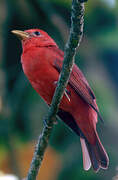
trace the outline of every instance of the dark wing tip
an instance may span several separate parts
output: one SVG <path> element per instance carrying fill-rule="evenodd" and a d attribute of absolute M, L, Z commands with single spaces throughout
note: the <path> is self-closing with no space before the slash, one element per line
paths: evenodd
<path fill-rule="evenodd" d="M 104 125 L 104 121 L 100 113 L 93 104 L 89 104 L 96 112 L 99 118 Z"/>
<path fill-rule="evenodd" d="M 102 117 L 98 111 L 97 113 L 99 118 L 104 125 L 104 121 Z"/>

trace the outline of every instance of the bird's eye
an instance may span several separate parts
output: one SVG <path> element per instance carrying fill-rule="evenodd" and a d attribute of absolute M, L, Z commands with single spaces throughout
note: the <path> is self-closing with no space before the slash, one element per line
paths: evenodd
<path fill-rule="evenodd" d="M 40 36 L 40 32 L 39 31 L 35 31 L 34 34 L 34 35 L 39 36 Z"/>

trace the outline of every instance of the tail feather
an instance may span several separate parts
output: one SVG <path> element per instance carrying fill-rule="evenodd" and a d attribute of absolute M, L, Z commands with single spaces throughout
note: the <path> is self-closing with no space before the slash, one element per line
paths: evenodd
<path fill-rule="evenodd" d="M 86 158 L 85 152 L 86 154 L 85 148 L 86 149 L 88 150 L 89 156 L 90 161 L 95 172 L 98 172 L 100 168 L 105 169 L 107 169 L 108 168 L 109 160 L 108 156 L 102 144 L 101 143 L 99 138 L 97 134 L 96 135 L 96 143 L 94 145 L 89 143 L 88 141 L 84 139 L 82 140 L 81 140 L 82 138 L 79 139 L 82 141 L 84 141 L 84 143 L 81 143 L 82 147 L 83 150 L 82 150 L 83 154 L 83 158 L 84 170 L 86 166 L 85 163 L 87 163 L 87 161 L 85 161 L 85 156 Z M 87 169 L 86 169 L 87 171 L 90 167 Z M 86 145 L 83 145 L 84 144 Z"/>
<path fill-rule="evenodd" d="M 100 141 L 99 137 L 97 136 L 99 135 L 96 135 L 97 139 L 96 143 L 95 150 L 94 150 L 96 155 L 98 158 L 99 163 L 101 168 L 103 169 L 107 169 L 109 164 L 109 159 L 107 154 L 101 142 Z"/>
<path fill-rule="evenodd" d="M 86 146 L 85 140 L 82 138 L 80 138 L 81 146 L 82 146 L 83 160 L 83 166 L 85 171 L 86 169 L 86 171 L 90 169 L 91 165 L 91 161 L 89 155 L 88 150 Z"/>

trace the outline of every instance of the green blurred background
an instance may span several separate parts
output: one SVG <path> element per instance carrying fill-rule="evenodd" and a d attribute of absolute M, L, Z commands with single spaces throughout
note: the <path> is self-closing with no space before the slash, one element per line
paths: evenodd
<path fill-rule="evenodd" d="M 9 32 L 14 29 L 24 30 L 32 28 L 39 28 L 48 32 L 50 36 L 52 36 L 61 49 L 64 49 L 64 45 L 68 37 L 70 24 L 71 8 L 71 0 L 0 0 L 0 172 L 15 174 L 20 177 L 25 177 L 30 164 L 35 143 L 40 133 L 43 126 L 43 118 L 47 112 L 48 107 L 40 97 L 33 89 L 24 75 L 20 61 L 20 56 L 22 51 L 20 41 Z M 109 169 L 105 171 L 101 169 L 96 175 L 91 168 L 91 170 L 87 172 L 83 171 L 82 156 L 80 145 L 79 138 L 59 120 L 57 125 L 54 128 L 41 170 L 41 172 L 37 179 L 54 180 L 105 180 L 118 179 L 118 99 L 118 27 L 118 0 L 90 0 L 85 5 L 85 15 L 84 34 L 83 39 L 76 56 L 76 62 L 81 69 L 83 71 L 96 95 L 98 106 L 105 122 L 104 125 L 100 122 L 98 123 L 97 128 L 101 139 L 109 155 L 110 161 Z"/>

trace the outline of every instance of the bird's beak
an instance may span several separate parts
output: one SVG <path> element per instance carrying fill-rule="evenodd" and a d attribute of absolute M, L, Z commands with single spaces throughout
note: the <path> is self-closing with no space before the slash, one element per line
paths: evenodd
<path fill-rule="evenodd" d="M 24 40 L 28 38 L 29 38 L 30 35 L 28 35 L 30 34 L 24 31 L 16 30 L 12 30 L 11 32 L 17 36 L 20 40 Z"/>

